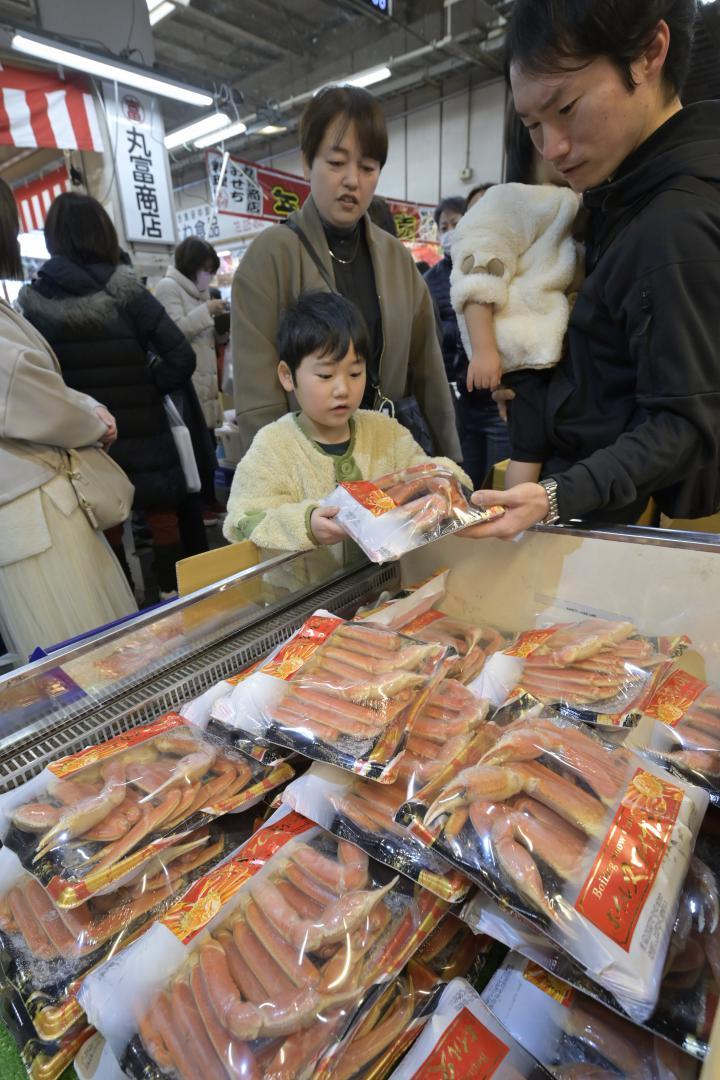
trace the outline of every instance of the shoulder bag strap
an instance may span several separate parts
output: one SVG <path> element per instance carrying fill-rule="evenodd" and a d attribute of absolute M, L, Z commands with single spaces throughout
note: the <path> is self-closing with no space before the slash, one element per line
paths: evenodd
<path fill-rule="evenodd" d="M 287 218 L 284 223 L 297 235 L 301 243 L 311 258 L 328 288 L 331 292 L 336 293 L 338 291 L 334 282 L 329 275 L 318 254 L 302 228 L 295 222 Z"/>

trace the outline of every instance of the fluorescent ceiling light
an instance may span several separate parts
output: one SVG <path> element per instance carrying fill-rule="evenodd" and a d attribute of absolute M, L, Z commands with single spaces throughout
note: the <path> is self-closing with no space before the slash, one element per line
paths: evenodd
<path fill-rule="evenodd" d="M 213 113 L 201 119 L 167 134 L 164 139 L 165 147 L 169 150 L 190 142 L 196 138 L 227 126 L 230 122 L 230 118 L 225 113 Z"/>
<path fill-rule="evenodd" d="M 263 127 L 256 130 L 252 134 L 269 135 L 279 134 L 287 131 L 287 127 L 283 125 L 268 124 Z"/>
<path fill-rule="evenodd" d="M 238 135 L 244 134 L 247 130 L 247 126 L 244 122 L 239 121 L 227 127 L 223 128 L 215 133 L 206 135 L 198 139 L 194 142 L 194 146 L 199 149 L 202 149 Z"/>
<path fill-rule="evenodd" d="M 346 84 L 358 87 L 366 87 L 391 77 L 392 73 L 389 67 L 385 66 L 381 66 L 350 77 L 341 81 Z"/>
<path fill-rule="evenodd" d="M 213 104 L 212 94 L 177 83 L 138 67 L 116 60 L 106 60 L 95 54 L 90 54 L 69 45 L 60 45 L 50 40 L 25 33 L 15 33 L 10 44 L 14 50 L 37 58 L 46 60 L 84 73 L 197 106 L 209 106 Z"/>

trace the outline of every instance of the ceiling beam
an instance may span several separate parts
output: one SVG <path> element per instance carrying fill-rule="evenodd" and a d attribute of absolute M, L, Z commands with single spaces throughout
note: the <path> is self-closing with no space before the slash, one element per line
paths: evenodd
<path fill-rule="evenodd" d="M 220 35 L 220 40 L 229 40 L 245 46 L 255 46 L 281 55 L 298 55 L 296 51 L 271 39 L 246 30 L 241 27 L 192 6 L 176 8 L 176 14 L 172 17 L 182 24 L 189 24 L 194 27 L 198 27 L 213 31 Z M 163 20 L 155 31 L 156 40 L 162 40 Z"/>

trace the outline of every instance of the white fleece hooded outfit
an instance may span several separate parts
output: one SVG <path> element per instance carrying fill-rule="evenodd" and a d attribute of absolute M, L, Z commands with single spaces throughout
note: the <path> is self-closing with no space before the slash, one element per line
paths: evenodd
<path fill-rule="evenodd" d="M 471 208 L 457 225 L 452 250 L 451 301 L 456 312 L 463 343 L 469 357 L 473 353 L 463 313 L 464 306 L 470 302 L 495 305 L 495 335 L 504 373 L 527 368 L 550 368 L 559 362 L 569 317 L 569 303 L 566 295 L 575 275 L 577 253 L 571 231 L 581 198 L 570 189 L 547 185 L 529 185 L 511 183 L 494 186 Z"/>

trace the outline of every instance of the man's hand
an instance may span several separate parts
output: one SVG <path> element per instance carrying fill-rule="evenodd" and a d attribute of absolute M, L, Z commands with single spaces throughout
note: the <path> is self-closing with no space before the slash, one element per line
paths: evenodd
<path fill-rule="evenodd" d="M 472 538 L 494 537 L 507 540 L 512 539 L 529 527 L 541 521 L 549 513 L 549 501 L 544 487 L 534 483 L 523 483 L 503 492 L 488 490 L 475 492 L 470 500 L 475 506 L 486 507 L 497 505 L 505 507 L 505 515 L 492 522 L 470 526 L 457 535 Z"/>
<path fill-rule="evenodd" d="M 501 386 L 492 393 L 492 397 L 498 407 L 498 411 L 501 419 L 507 423 L 508 416 L 507 409 L 508 402 L 513 400 L 516 395 L 512 389 Z"/>
<path fill-rule="evenodd" d="M 466 382 L 468 392 L 478 389 L 494 390 L 500 383 L 502 376 L 502 365 L 500 355 L 496 349 L 488 349 L 480 353 L 474 351 L 469 363 Z"/>
<path fill-rule="evenodd" d="M 100 440 L 102 446 L 106 449 L 117 439 L 118 435 L 115 418 L 104 406 L 98 405 L 95 409 L 96 413 L 100 419 L 106 426 L 106 431 Z"/>
<path fill-rule="evenodd" d="M 318 545 L 333 545 L 346 539 L 348 535 L 344 528 L 332 519 L 339 513 L 339 507 L 324 506 L 315 508 L 310 517 L 310 527 L 313 535 Z"/>

